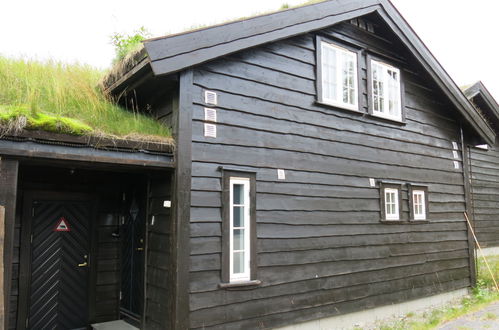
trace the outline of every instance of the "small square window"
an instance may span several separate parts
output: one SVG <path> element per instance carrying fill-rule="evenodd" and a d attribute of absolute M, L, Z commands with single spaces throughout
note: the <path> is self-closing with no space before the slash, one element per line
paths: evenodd
<path fill-rule="evenodd" d="M 370 62 L 370 101 L 371 113 L 376 116 L 399 121 L 403 121 L 402 114 L 401 85 L 400 71 L 399 69 L 382 62 L 371 59 Z"/>
<path fill-rule="evenodd" d="M 428 192 L 427 187 L 423 186 L 419 186 L 409 185 L 409 192 L 410 210 L 411 220 L 428 220 Z"/>
<path fill-rule="evenodd" d="M 382 220 L 386 220 L 390 221 L 395 220 L 401 220 L 401 185 L 396 184 L 380 183 L 380 195 L 381 205 L 380 203 L 381 210 Z"/>
<path fill-rule="evenodd" d="M 321 79 L 318 83 L 319 97 L 319 101 L 335 106 L 352 110 L 358 110 L 358 87 L 357 64 L 357 53 L 329 42 L 319 39 L 318 46 L 320 49 L 320 55 L 318 59 L 319 66 L 318 79 Z"/>

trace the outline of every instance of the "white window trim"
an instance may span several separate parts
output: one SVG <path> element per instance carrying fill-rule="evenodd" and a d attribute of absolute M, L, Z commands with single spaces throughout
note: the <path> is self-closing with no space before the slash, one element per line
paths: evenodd
<path fill-rule="evenodd" d="M 401 96 L 402 91 L 400 70 L 397 68 L 377 60 L 371 59 L 370 62 L 371 69 L 370 76 L 371 85 L 370 86 L 371 94 L 371 98 L 372 114 L 375 116 L 392 120 L 398 121 L 402 121 L 402 114 L 403 108 Z M 379 65 L 385 70 L 390 70 L 396 72 L 398 76 L 398 88 L 397 99 L 399 107 L 398 115 L 390 115 L 388 112 L 388 89 L 389 88 L 385 87 L 383 95 L 384 103 L 384 107 L 386 110 L 386 112 L 382 112 L 375 110 L 374 105 L 375 102 L 374 97 L 374 86 L 373 71 L 374 73 L 373 65 Z M 385 86 L 387 85 L 385 80 L 384 82 Z"/>
<path fill-rule="evenodd" d="M 414 220 L 426 220 L 426 194 L 424 190 L 414 190 L 413 189 L 411 199 L 412 197 L 412 203 L 413 209 L 412 211 Z M 422 214 L 416 214 L 416 204 L 414 200 L 415 195 L 421 195 Z"/>
<path fill-rule="evenodd" d="M 358 79 L 357 67 L 358 63 L 358 54 L 355 52 L 347 49 L 325 41 L 321 41 L 321 57 L 320 61 L 321 79 L 322 81 L 320 82 L 322 91 L 321 96 L 321 102 L 338 107 L 356 111 L 359 111 L 358 100 L 359 96 Z M 326 47 L 331 48 L 338 52 L 343 53 L 352 54 L 354 57 L 354 70 L 353 74 L 354 78 L 354 87 L 355 91 L 354 98 L 354 104 L 345 103 L 343 102 L 328 98 L 324 97 L 324 71 L 322 67 L 323 63 L 323 54 L 322 47 Z M 343 79 L 337 75 L 336 79 L 337 87 L 336 95 L 342 95 L 343 84 L 339 82 Z M 337 64 L 340 58 L 337 57 Z"/>
<path fill-rule="evenodd" d="M 231 282 L 250 281 L 251 277 L 250 261 L 251 255 L 250 232 L 251 234 L 250 209 L 250 178 L 230 177 L 230 222 L 229 243 L 230 249 L 229 260 L 230 258 L 229 267 L 229 281 Z M 234 247 L 233 245 L 234 241 L 233 210 L 234 204 L 233 188 L 234 184 L 239 184 L 243 185 L 244 189 L 244 214 L 244 254 L 245 256 L 244 265 L 245 273 L 233 273 L 234 259 Z"/>
<path fill-rule="evenodd" d="M 399 210 L 400 205 L 399 196 L 399 190 L 395 188 L 384 188 L 383 190 L 384 198 L 385 218 L 387 220 L 400 220 L 400 214 Z M 393 193 L 395 197 L 395 214 L 388 213 L 388 210 L 387 205 L 388 207 L 386 196 L 387 193 Z"/>

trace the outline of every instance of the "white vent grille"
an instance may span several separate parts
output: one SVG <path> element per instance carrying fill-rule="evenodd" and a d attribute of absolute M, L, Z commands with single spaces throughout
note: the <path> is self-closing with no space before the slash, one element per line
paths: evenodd
<path fill-rule="evenodd" d="M 285 180 L 285 170 L 283 169 L 279 169 L 277 170 L 278 180 Z"/>
<path fill-rule="evenodd" d="M 205 91 L 205 103 L 208 104 L 213 105 L 217 105 L 217 95 L 215 92 L 209 91 Z"/>
<path fill-rule="evenodd" d="M 204 133 L 205 137 L 207 137 L 216 138 L 217 132 L 216 125 L 212 124 L 205 123 L 204 126 Z"/>
<path fill-rule="evenodd" d="M 216 122 L 217 122 L 217 113 L 216 109 L 208 108 L 204 108 L 205 114 L 205 121 Z"/>

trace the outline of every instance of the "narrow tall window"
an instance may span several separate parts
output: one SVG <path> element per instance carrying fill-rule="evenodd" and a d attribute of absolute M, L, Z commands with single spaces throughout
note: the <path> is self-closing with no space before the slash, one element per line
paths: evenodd
<path fill-rule="evenodd" d="M 425 186 L 421 186 L 409 185 L 409 199 L 411 220 L 428 220 L 428 188 Z"/>
<path fill-rule="evenodd" d="M 371 60 L 371 80 L 372 110 L 373 115 L 390 119 L 398 120 L 402 120 L 401 89 L 400 84 L 400 70 L 396 68 L 381 62 L 373 60 Z"/>
<path fill-rule="evenodd" d="M 390 188 L 386 188 L 384 189 L 385 201 L 385 219 L 388 220 L 399 220 L 399 193 L 398 189 Z"/>
<path fill-rule="evenodd" d="M 244 286 L 259 285 L 260 281 L 257 278 L 257 249 L 256 245 L 257 241 L 256 222 L 256 172 L 221 168 L 222 174 L 222 253 L 221 281 L 220 287 L 239 287 Z"/>
<path fill-rule="evenodd" d="M 422 220 L 426 219 L 425 204 L 425 195 L 424 191 L 418 190 L 414 190 L 412 194 L 413 204 L 413 216 L 415 220 Z"/>
<path fill-rule="evenodd" d="M 251 254 L 250 247 L 250 185 L 249 178 L 231 178 L 230 181 L 230 281 L 237 281 L 250 280 L 250 256 Z"/>
<path fill-rule="evenodd" d="M 327 42 L 320 41 L 321 52 L 320 63 L 321 71 L 321 93 L 320 97 L 322 102 L 336 106 L 352 110 L 358 110 L 357 54 L 347 49 Z"/>

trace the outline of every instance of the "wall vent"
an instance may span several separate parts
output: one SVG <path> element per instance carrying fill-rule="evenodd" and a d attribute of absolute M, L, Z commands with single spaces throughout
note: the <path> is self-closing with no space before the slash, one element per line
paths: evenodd
<path fill-rule="evenodd" d="M 217 113 L 216 109 L 208 108 L 204 108 L 205 114 L 205 121 L 216 122 L 217 122 Z"/>
<path fill-rule="evenodd" d="M 213 105 L 217 105 L 217 95 L 215 92 L 209 91 L 205 91 L 205 103 L 208 104 Z"/>
<path fill-rule="evenodd" d="M 205 137 L 207 137 L 216 138 L 217 132 L 216 125 L 212 124 L 205 123 L 204 126 L 204 133 Z"/>

